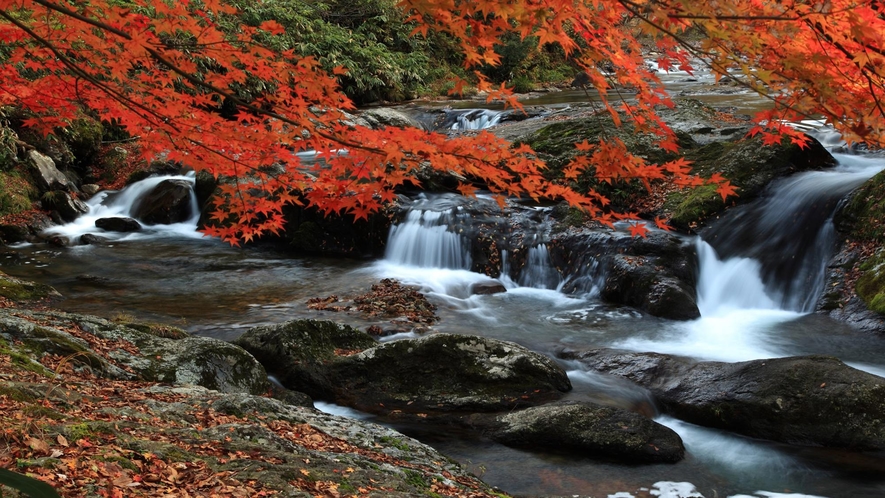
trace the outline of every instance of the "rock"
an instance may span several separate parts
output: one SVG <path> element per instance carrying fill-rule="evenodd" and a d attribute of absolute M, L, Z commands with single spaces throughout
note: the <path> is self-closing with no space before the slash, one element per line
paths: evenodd
<path fill-rule="evenodd" d="M 126 217 L 113 217 L 111 218 L 101 218 L 95 221 L 96 227 L 109 231 L 120 232 L 131 232 L 140 231 L 142 227 L 139 222 L 134 219 Z"/>
<path fill-rule="evenodd" d="M 507 292 L 506 287 L 500 283 L 494 282 L 489 282 L 487 283 L 476 283 L 471 285 L 470 292 L 471 295 L 489 295 L 503 293 Z"/>
<path fill-rule="evenodd" d="M 191 208 L 192 183 L 185 180 L 172 180 L 163 180 L 148 194 L 141 199 L 134 207 L 132 212 L 134 217 L 149 225 L 160 224 L 171 224 L 185 221 L 194 215 Z"/>
<path fill-rule="evenodd" d="M 100 185 L 92 184 L 85 184 L 80 187 L 81 191 L 88 196 L 93 196 L 98 193 L 101 189 Z"/>
<path fill-rule="evenodd" d="M 220 340 L 202 337 L 189 337 L 182 339 L 171 339 L 95 317 L 57 312 L 20 311 L 16 316 L 0 317 L 0 334 L 9 340 L 20 341 L 39 355 L 47 353 L 71 356 L 72 360 L 104 377 L 198 385 L 223 392 L 266 393 L 269 387 L 265 370 L 254 358 L 241 348 Z M 91 335 L 116 346 L 107 355 L 113 363 L 92 351 L 88 339 Z M 82 331 L 83 337 L 72 336 L 72 330 Z"/>
<path fill-rule="evenodd" d="M 57 211 L 60 217 L 67 222 L 72 222 L 81 215 L 89 212 L 89 207 L 83 202 L 78 199 L 73 198 L 69 193 L 57 190 L 45 193 L 42 202 L 45 209 L 53 210 Z"/>
<path fill-rule="evenodd" d="M 690 320 L 701 317 L 695 298 L 696 292 L 694 285 L 690 285 L 675 278 L 663 274 L 645 258 L 616 255 L 606 277 L 601 296 L 608 301 L 630 305 L 655 316 L 676 320 Z"/>
<path fill-rule="evenodd" d="M 420 338 L 389 342 L 353 355 L 336 358 L 326 366 L 326 383 L 304 391 L 319 397 L 326 395 L 334 402 L 372 413 L 390 413 L 395 411 L 407 414 L 422 414 L 446 412 L 492 412 L 536 405 L 557 399 L 572 387 L 563 369 L 549 358 L 513 343 L 480 337 L 448 334 L 433 334 Z"/>
<path fill-rule="evenodd" d="M 688 359 L 653 353 L 626 353 L 609 350 L 597 350 L 579 354 L 563 354 L 567 358 L 578 358 L 590 367 L 602 372 L 624 377 L 650 390 L 659 406 L 666 412 L 691 423 L 728 430 L 749 436 L 795 444 L 827 446 L 857 450 L 885 450 L 885 379 L 850 367 L 833 357 L 821 356 L 788 357 L 735 363 L 697 362 Z"/>
<path fill-rule="evenodd" d="M 652 315 L 677 320 L 688 320 L 700 317 L 696 301 L 697 258 L 694 246 L 678 236 L 659 231 L 650 232 L 646 238 L 634 238 L 627 233 L 605 229 L 594 229 L 584 228 L 579 230 L 573 229 L 556 235 L 549 245 L 549 250 L 554 266 L 564 274 L 572 276 L 562 289 L 566 292 L 588 292 L 598 288 L 602 298 L 612 303 L 629 305 Z"/>
<path fill-rule="evenodd" d="M 47 299 L 58 299 L 62 297 L 60 293 L 50 286 L 43 284 L 39 284 L 10 276 L 4 273 L 0 272 L 0 297 L 16 301 L 37 301 Z"/>
<path fill-rule="evenodd" d="M 377 342 L 369 335 L 352 327 L 328 321 L 310 320 L 296 320 L 277 325 L 255 327 L 250 329 L 233 342 L 249 352 L 260 362 L 287 388 L 305 392 L 315 397 L 322 397 L 323 393 L 315 388 L 329 383 L 324 364 L 336 358 L 336 351 L 361 351 L 375 346 Z"/>
<path fill-rule="evenodd" d="M 683 459 L 685 450 L 681 439 L 674 431 L 643 416 L 626 410 L 587 403 L 568 402 L 543 405 L 496 416 L 497 426 L 485 432 L 491 439 L 509 445 L 533 450 L 542 449 L 628 462 L 676 462 Z"/>
<path fill-rule="evenodd" d="M 72 182 L 60 171 L 57 168 L 54 161 L 49 157 L 40 153 L 35 150 L 31 150 L 27 155 L 36 169 L 36 173 L 35 177 L 41 190 L 46 191 L 60 190 L 65 191 L 71 191 L 76 189 Z"/>
<path fill-rule="evenodd" d="M 407 115 L 394 109 L 388 108 L 373 108 L 363 111 L 359 117 L 366 121 L 373 128 L 377 128 L 389 126 L 402 128 L 411 127 L 421 128 L 421 124 Z"/>
<path fill-rule="evenodd" d="M 769 184 L 774 180 L 797 172 L 830 168 L 837 164 L 835 158 L 815 139 L 811 137 L 807 148 L 800 148 L 797 144 L 787 143 L 765 146 L 759 137 L 735 142 L 721 141 L 711 143 L 686 151 L 684 157 L 692 162 L 692 173 L 707 178 L 718 172 L 738 188 L 738 197 L 729 198 L 729 205 L 735 203 L 745 203 L 760 196 Z M 695 228 L 726 208 L 726 202 L 716 192 L 716 186 L 705 185 L 668 194 L 663 210 L 671 212 L 671 222 L 675 227 L 684 229 Z"/>

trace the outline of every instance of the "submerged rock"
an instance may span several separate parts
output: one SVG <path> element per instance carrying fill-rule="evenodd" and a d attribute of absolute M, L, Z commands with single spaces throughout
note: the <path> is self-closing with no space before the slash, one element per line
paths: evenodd
<path fill-rule="evenodd" d="M 569 402 L 547 404 L 497 416 L 495 426 L 485 432 L 490 438 L 507 445 L 532 449 L 543 449 L 561 452 L 571 452 L 585 456 L 634 462 L 676 462 L 683 459 L 685 451 L 681 438 L 672 430 L 641 415 L 622 409 L 586 403 Z"/>
<path fill-rule="evenodd" d="M 835 358 L 826 356 L 802 356 L 749 361 L 740 363 L 698 362 L 689 359 L 654 353 L 628 353 L 609 350 L 595 350 L 589 352 L 564 354 L 564 357 L 577 358 L 592 368 L 610 374 L 624 377 L 650 390 L 661 408 L 666 412 L 691 423 L 728 430 L 749 436 L 795 444 L 828 446 L 858 450 L 885 450 L 885 379 L 850 367 Z"/>

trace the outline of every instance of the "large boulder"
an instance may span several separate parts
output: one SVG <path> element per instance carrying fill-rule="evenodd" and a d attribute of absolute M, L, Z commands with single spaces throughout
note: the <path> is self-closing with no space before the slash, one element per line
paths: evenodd
<path fill-rule="evenodd" d="M 472 336 L 448 334 L 434 334 L 425 337 L 386 343 L 354 355 L 338 358 L 328 366 L 330 384 L 324 387 L 334 402 L 369 412 L 386 414 L 394 411 L 417 414 L 441 412 L 492 412 L 536 405 L 557 399 L 572 387 L 565 371 L 549 358 L 510 342 Z"/>
<path fill-rule="evenodd" d="M 168 224 L 184 222 L 193 216 L 191 199 L 192 191 L 192 183 L 185 180 L 169 179 L 161 182 L 147 195 L 141 199 L 133 209 L 133 216 L 149 225 L 160 224 Z"/>
<path fill-rule="evenodd" d="M 380 107 L 368 109 L 361 113 L 359 117 L 366 122 L 373 128 L 381 128 L 389 126 L 402 128 L 411 127 L 422 128 L 421 123 L 404 113 L 394 109 Z"/>
<path fill-rule="evenodd" d="M 67 192 L 57 190 L 45 193 L 42 197 L 42 203 L 44 208 L 48 210 L 56 211 L 63 221 L 72 222 L 81 215 L 89 212 L 89 208 L 85 203 L 78 199 L 74 198 Z"/>
<path fill-rule="evenodd" d="M 661 408 L 666 412 L 691 423 L 733 431 L 744 435 L 795 444 L 814 445 L 862 450 L 885 450 L 885 379 L 850 367 L 833 357 L 821 356 L 788 357 L 735 363 L 699 362 L 684 358 L 652 353 L 627 353 L 608 350 L 595 350 L 589 352 L 564 354 L 565 358 L 577 358 L 595 370 L 624 377 L 650 390 Z"/>
<path fill-rule="evenodd" d="M 57 168 L 53 159 L 35 150 L 31 150 L 28 154 L 29 159 L 34 166 L 36 171 L 34 177 L 36 178 L 38 186 L 42 191 L 51 191 L 56 190 L 69 191 L 76 190 L 75 185 Z"/>
<path fill-rule="evenodd" d="M 571 452 L 583 456 L 622 460 L 628 462 L 677 462 L 684 457 L 684 447 L 681 439 L 674 431 L 639 414 L 618 408 L 578 402 L 560 402 L 529 408 L 497 416 L 493 425 L 484 432 L 490 438 L 507 445 L 532 449 L 543 449 L 561 452 Z"/>
<path fill-rule="evenodd" d="M 350 326 L 329 321 L 311 320 L 294 320 L 282 324 L 256 327 L 250 329 L 233 342 L 247 351 L 265 366 L 269 373 L 273 375 L 286 387 L 321 397 L 323 391 L 317 387 L 331 383 L 325 365 L 344 352 L 360 351 L 374 347 L 377 343 L 371 336 Z"/>

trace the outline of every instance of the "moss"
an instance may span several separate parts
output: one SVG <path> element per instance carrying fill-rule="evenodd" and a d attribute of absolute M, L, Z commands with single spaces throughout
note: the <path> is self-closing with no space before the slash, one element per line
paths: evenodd
<path fill-rule="evenodd" d="M 861 265 L 860 269 L 862 273 L 856 284 L 856 291 L 858 295 L 864 302 L 870 310 L 885 315 L 885 251 L 880 250 L 877 254 Z"/>
<path fill-rule="evenodd" d="M 384 445 L 392 447 L 404 452 L 410 451 L 410 446 L 402 440 L 400 439 L 388 436 L 383 436 L 378 440 Z"/>
<path fill-rule="evenodd" d="M 0 355 L 5 355 L 10 357 L 13 364 L 28 371 L 29 371 L 48 377 L 53 377 L 54 375 L 51 371 L 47 369 L 41 364 L 29 356 L 10 346 L 8 342 L 0 338 Z"/>
<path fill-rule="evenodd" d="M 23 408 L 22 412 L 27 415 L 37 418 L 46 418 L 54 420 L 60 420 L 66 417 L 58 411 L 39 405 L 30 405 Z"/>
<path fill-rule="evenodd" d="M 0 296 L 17 301 L 31 301 L 54 297 L 59 295 L 55 289 L 50 286 L 26 281 L 12 277 L 0 272 Z"/>
<path fill-rule="evenodd" d="M 420 472 L 414 470 L 408 469 L 404 469 L 405 478 L 405 482 L 414 487 L 418 489 L 425 489 L 430 487 L 424 477 Z"/>
<path fill-rule="evenodd" d="M 669 195 L 664 205 L 664 209 L 671 213 L 671 222 L 675 227 L 686 228 L 710 215 L 722 209 L 725 205 L 720 195 L 716 192 L 717 188 L 715 185 L 703 185 L 687 190 L 674 192 Z"/>
<path fill-rule="evenodd" d="M 31 182 L 27 174 L 23 174 L 16 168 L 11 171 L 0 173 L 0 216 L 20 213 L 29 210 L 33 207 L 33 199 L 35 198 L 37 190 Z M 1 164 L 0 169 L 4 169 Z"/>
<path fill-rule="evenodd" d="M 848 228 L 852 237 L 859 240 L 880 243 L 885 243 L 885 172 L 881 172 L 869 180 L 853 194 L 840 215 L 841 218 L 847 222 Z"/>
<path fill-rule="evenodd" d="M 124 457 L 118 456 L 96 456 L 95 460 L 104 462 L 115 463 L 126 469 L 139 473 L 140 471 L 139 467 L 130 460 Z"/>
<path fill-rule="evenodd" d="M 84 439 L 89 439 L 94 433 L 89 423 L 83 422 L 80 423 L 69 425 L 64 428 L 64 431 L 67 436 L 67 439 L 74 442 Z"/>

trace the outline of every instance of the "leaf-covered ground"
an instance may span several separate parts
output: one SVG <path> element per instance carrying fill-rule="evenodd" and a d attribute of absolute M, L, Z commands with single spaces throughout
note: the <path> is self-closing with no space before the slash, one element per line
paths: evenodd
<path fill-rule="evenodd" d="M 387 428 L 326 415 L 309 408 L 290 406 L 269 397 L 221 393 L 204 388 L 102 378 L 89 367 L 89 355 L 43 355 L 39 362 L 20 344 L 10 343 L 0 338 L 0 467 L 48 481 L 63 496 L 77 497 L 268 496 L 497 496 L 487 486 L 427 447 Z M 91 352 L 112 362 L 111 351 L 136 346 L 90 337 Z M 18 495 L 0 487 L 2 497 Z M 1 313 L 15 313 L 15 308 L 4 308 Z"/>

